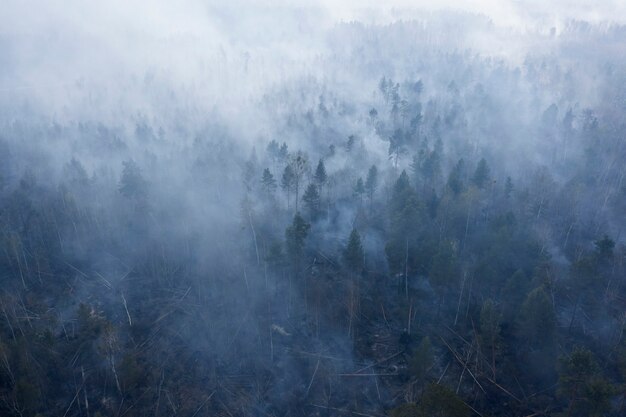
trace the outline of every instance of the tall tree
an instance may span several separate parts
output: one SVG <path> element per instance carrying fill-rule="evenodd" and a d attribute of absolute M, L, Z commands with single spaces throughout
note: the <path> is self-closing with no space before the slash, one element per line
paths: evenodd
<path fill-rule="evenodd" d="M 372 206 L 374 194 L 378 186 L 378 170 L 376 165 L 372 165 L 369 170 L 368 173 L 365 184 L 365 188 L 368 198 L 370 202 L 370 210 Z"/>
<path fill-rule="evenodd" d="M 320 189 L 323 187 L 327 180 L 327 175 L 324 162 L 323 159 L 319 159 L 314 175 L 314 179 L 316 183 Z"/>
<path fill-rule="evenodd" d="M 407 142 L 407 135 L 400 129 L 396 129 L 391 137 L 389 137 L 389 146 L 388 151 L 389 159 L 393 161 L 394 165 L 397 169 L 399 158 L 407 152 L 406 148 Z"/>
<path fill-rule="evenodd" d="M 473 183 L 480 189 L 485 188 L 488 184 L 490 180 L 490 169 L 487 164 L 486 160 L 483 157 L 479 162 L 472 178 Z"/>
<path fill-rule="evenodd" d="M 360 236 L 356 228 L 353 228 L 349 237 L 347 246 L 344 250 L 343 255 L 346 265 L 352 272 L 359 273 L 363 269 L 364 265 L 364 251 L 361 242 Z"/>
<path fill-rule="evenodd" d="M 306 189 L 303 195 L 303 200 L 309 212 L 310 216 L 313 220 L 318 216 L 320 209 L 320 196 L 317 185 L 311 182 Z"/>
<path fill-rule="evenodd" d="M 291 192 L 294 188 L 295 184 L 295 178 L 293 170 L 291 165 L 286 165 L 284 169 L 281 179 L 281 188 L 286 192 L 287 196 L 287 205 L 289 210 L 290 202 L 290 198 Z"/>
<path fill-rule="evenodd" d="M 448 179 L 447 183 L 447 187 L 455 194 L 453 195 L 458 195 L 464 191 L 464 160 L 460 159 L 453 168 L 450 173 Z"/>
<path fill-rule="evenodd" d="M 592 352 L 588 348 L 575 347 L 570 355 L 560 358 L 559 365 L 559 392 L 568 399 L 568 405 L 565 414 L 567 416 L 604 416 L 611 408 L 611 398 L 615 390 L 601 375 L 599 366 Z"/>
<path fill-rule="evenodd" d="M 366 191 L 365 188 L 363 180 L 360 176 L 357 180 L 353 189 L 354 193 L 359 199 L 360 204 L 362 205 L 363 196 Z"/>
<path fill-rule="evenodd" d="M 285 234 L 286 240 L 286 247 L 288 255 L 295 266 L 299 265 L 300 260 L 303 251 L 306 238 L 310 229 L 310 224 L 303 219 L 299 212 L 296 212 L 291 225 L 287 227 Z"/>
<path fill-rule="evenodd" d="M 295 205 L 296 211 L 298 211 L 299 193 L 302 183 L 304 176 L 309 170 L 308 159 L 306 155 L 303 152 L 299 151 L 293 155 L 290 160 L 289 165 L 293 174 L 293 185 L 295 192 Z"/>
<path fill-rule="evenodd" d="M 285 163 L 288 161 L 289 154 L 288 149 L 288 145 L 284 142 L 283 142 L 279 149 L 278 156 L 280 162 Z"/>
<path fill-rule="evenodd" d="M 276 140 L 273 140 L 268 143 L 266 150 L 273 164 L 279 163 L 280 159 L 280 146 Z"/>
<path fill-rule="evenodd" d="M 122 195 L 128 198 L 142 198 L 146 196 L 147 192 L 147 183 L 144 178 L 138 165 L 132 159 L 123 162 L 123 170 L 118 189 Z"/>
<path fill-rule="evenodd" d="M 424 336 L 415 350 L 409 364 L 412 375 L 418 382 L 423 383 L 434 365 L 434 355 L 431 342 L 429 336 Z"/>
<path fill-rule="evenodd" d="M 551 301 L 543 287 L 538 287 L 529 293 L 521 309 L 520 318 L 521 318 L 520 329 L 525 339 L 530 343 L 531 347 L 542 347 L 547 348 L 553 345 L 556 328 L 556 315 Z"/>
<path fill-rule="evenodd" d="M 270 171 L 269 168 L 265 168 L 262 174 L 261 183 L 262 183 L 262 187 L 264 191 L 267 196 L 271 196 L 276 191 L 277 185 L 276 181 L 273 175 Z"/>
<path fill-rule="evenodd" d="M 482 343 L 482 347 L 487 349 L 491 364 L 493 379 L 496 380 L 496 355 L 501 343 L 501 329 L 502 317 L 495 304 L 492 300 L 488 299 L 483 304 L 480 314 L 480 334 Z"/>

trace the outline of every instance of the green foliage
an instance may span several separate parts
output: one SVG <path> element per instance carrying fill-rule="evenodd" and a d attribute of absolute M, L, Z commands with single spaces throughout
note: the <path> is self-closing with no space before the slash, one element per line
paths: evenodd
<path fill-rule="evenodd" d="M 483 343 L 486 347 L 496 349 L 500 342 L 501 325 L 502 317 L 495 304 L 492 300 L 488 299 L 483 303 L 480 314 L 480 332 Z"/>
<path fill-rule="evenodd" d="M 312 219 L 314 219 L 317 217 L 320 207 L 320 196 L 317 185 L 312 183 L 308 185 L 302 198 L 309 212 Z"/>
<path fill-rule="evenodd" d="M 283 173 L 281 179 L 281 188 L 286 191 L 289 192 L 293 187 L 295 179 L 294 176 L 293 169 L 290 164 L 284 167 Z"/>
<path fill-rule="evenodd" d="M 600 262 L 606 261 L 612 259 L 613 255 L 613 251 L 615 246 L 615 242 L 606 235 L 605 234 L 603 238 L 594 242 L 595 248 L 595 252 L 597 257 Z"/>
<path fill-rule="evenodd" d="M 322 187 L 326 182 L 327 180 L 327 175 L 324 162 L 323 159 L 319 159 L 319 161 L 315 171 L 314 178 L 314 179 L 318 186 Z"/>
<path fill-rule="evenodd" d="M 357 180 L 353 189 L 354 193 L 359 199 L 362 203 L 363 194 L 364 194 L 366 190 L 365 189 L 364 183 L 361 177 L 360 176 Z"/>
<path fill-rule="evenodd" d="M 416 197 L 415 192 L 411 186 L 409 178 L 405 170 L 403 170 L 401 174 L 396 181 L 393 188 L 390 203 L 390 211 L 392 216 L 397 213 L 401 212 L 406 207 L 409 200 Z"/>
<path fill-rule="evenodd" d="M 389 417 L 420 417 L 423 415 L 420 408 L 416 404 L 412 403 L 407 403 L 399 406 L 389 411 Z"/>
<path fill-rule="evenodd" d="M 442 385 L 431 383 L 427 387 L 420 401 L 416 404 L 404 404 L 393 409 L 389 413 L 390 417 L 468 417 L 472 415 L 471 409 L 450 389 Z"/>
<path fill-rule="evenodd" d="M 288 145 L 284 142 L 283 142 L 279 149 L 279 154 L 278 152 L 279 160 L 283 163 L 287 161 L 289 154 L 288 149 Z"/>
<path fill-rule="evenodd" d="M 270 195 L 274 193 L 277 187 L 276 181 L 273 176 L 269 169 L 270 168 L 265 168 L 262 174 L 262 176 L 261 181 L 264 192 L 268 195 Z"/>
<path fill-rule="evenodd" d="M 271 140 L 268 144 L 266 148 L 266 151 L 273 162 L 276 162 L 280 160 L 280 146 L 276 140 Z"/>
<path fill-rule="evenodd" d="M 523 336 L 531 346 L 540 347 L 553 346 L 556 328 L 556 315 L 551 301 L 548 295 L 542 287 L 538 287 L 530 292 L 522 306 L 520 316 L 520 329 Z"/>
<path fill-rule="evenodd" d="M 281 244 L 277 241 L 273 241 L 270 245 L 266 255 L 265 259 L 269 265 L 273 267 L 277 267 L 281 265 L 284 260 L 284 256 Z"/>
<path fill-rule="evenodd" d="M 432 286 L 441 294 L 458 282 L 459 275 L 458 270 L 458 264 L 455 252 L 451 244 L 449 243 L 443 243 L 434 257 L 429 272 L 429 280 Z"/>
<path fill-rule="evenodd" d="M 286 165 L 283 172 L 281 179 L 281 188 L 286 192 L 287 196 L 287 202 L 289 206 L 291 192 L 295 189 L 295 176 L 291 165 Z"/>
<path fill-rule="evenodd" d="M 305 241 L 311 226 L 302 217 L 298 211 L 294 217 L 292 224 L 287 228 L 285 233 L 287 253 L 294 262 L 298 261 L 304 248 Z"/>
<path fill-rule="evenodd" d="M 353 228 L 350 234 L 346 248 L 344 250 L 343 256 L 347 267 L 352 271 L 358 273 L 363 269 L 364 265 L 364 253 L 363 248 L 361 242 L 360 236 L 356 228 Z"/>
<path fill-rule="evenodd" d="M 393 135 L 389 139 L 389 146 L 388 151 L 389 159 L 392 159 L 394 161 L 394 165 L 397 166 L 399 158 L 403 155 L 407 153 L 406 145 L 408 141 L 406 133 L 399 129 L 396 129 Z"/>
<path fill-rule="evenodd" d="M 133 160 L 123 161 L 123 169 L 118 188 L 120 193 L 125 197 L 130 198 L 141 198 L 146 196 L 147 192 L 147 183 L 143 177 L 141 170 Z"/>
<path fill-rule="evenodd" d="M 290 168 L 291 166 L 291 175 L 292 185 L 295 190 L 295 203 L 296 211 L 298 210 L 299 194 L 300 187 L 304 176 L 309 170 L 309 165 L 308 158 L 306 154 L 300 151 L 290 156 L 289 163 Z"/>
<path fill-rule="evenodd" d="M 245 188 L 250 193 L 254 188 L 257 176 L 258 162 L 255 149 L 253 149 L 250 158 L 246 162 L 244 166 L 243 179 L 244 184 Z"/>
<path fill-rule="evenodd" d="M 586 348 L 576 347 L 570 355 L 560 358 L 559 377 L 559 392 L 568 399 L 569 403 L 567 407 L 569 415 L 582 416 L 604 416 L 611 408 L 610 400 L 615 391 L 614 387 L 600 376 L 600 369 L 592 352 Z"/>
<path fill-rule="evenodd" d="M 368 173 L 365 184 L 365 188 L 367 195 L 371 202 L 373 199 L 374 194 L 378 186 L 378 170 L 376 165 L 372 165 L 369 170 Z"/>
<path fill-rule="evenodd" d="M 419 381 L 423 381 L 427 376 L 434 363 L 434 355 L 429 336 L 424 336 L 421 341 L 417 348 L 416 348 L 410 361 L 410 366 L 411 374 Z"/>
<path fill-rule="evenodd" d="M 28 414 L 30 414 L 38 408 L 39 402 L 38 391 L 36 387 L 28 380 L 24 376 L 17 381 L 17 382 L 14 388 L 14 393 L 16 401 L 20 408 Z"/>
<path fill-rule="evenodd" d="M 415 178 L 420 179 L 429 184 L 433 184 L 440 175 L 441 173 L 441 159 L 438 151 L 436 150 L 431 151 L 427 149 L 422 149 L 413 159 L 411 166 Z"/>
<path fill-rule="evenodd" d="M 486 160 L 483 157 L 479 162 L 472 178 L 473 183 L 480 189 L 485 188 L 488 184 L 490 180 L 490 169 L 487 164 Z"/>
<path fill-rule="evenodd" d="M 390 218 L 389 239 L 385 247 L 385 252 L 390 269 L 394 274 L 408 272 L 413 273 L 416 269 L 424 266 L 419 253 L 422 248 L 419 241 L 421 231 L 425 220 L 423 210 L 415 192 L 410 183 L 406 171 L 402 171 L 393 188 L 388 207 L 388 211 Z"/>
<path fill-rule="evenodd" d="M 460 159 L 451 171 L 448 177 L 447 186 L 453 193 L 455 195 L 461 194 L 464 190 L 464 160 Z"/>
<path fill-rule="evenodd" d="M 508 278 L 502 291 L 502 297 L 505 315 L 509 318 L 513 317 L 517 314 L 529 291 L 529 280 L 523 270 L 519 269 Z"/>
<path fill-rule="evenodd" d="M 427 387 L 418 406 L 419 410 L 418 416 L 429 417 L 469 417 L 472 413 L 470 408 L 450 389 L 445 386 L 434 383 L 430 383 Z"/>

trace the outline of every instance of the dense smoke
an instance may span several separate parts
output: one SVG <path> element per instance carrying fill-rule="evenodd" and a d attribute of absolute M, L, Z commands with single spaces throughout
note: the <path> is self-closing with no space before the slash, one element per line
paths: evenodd
<path fill-rule="evenodd" d="M 626 6 L 616 0 L 590 6 L 584 2 L 448 1 L 434 5 L 398 0 L 385 5 L 370 1 L 251 4 L 244 2 L 158 2 L 7 1 L 0 11 L 0 412 L 9 416 L 132 416 L 199 415 L 529 416 L 620 416 L 626 408 L 626 268 L 624 227 L 626 216 Z"/>

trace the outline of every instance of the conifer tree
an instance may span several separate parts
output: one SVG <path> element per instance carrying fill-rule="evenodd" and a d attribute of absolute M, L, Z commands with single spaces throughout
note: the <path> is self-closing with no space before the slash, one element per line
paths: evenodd
<path fill-rule="evenodd" d="M 119 185 L 119 192 L 124 196 L 128 198 L 138 198 L 145 197 L 147 193 L 147 183 L 143 177 L 141 170 L 135 162 L 132 159 L 127 161 L 123 162 L 123 170 Z"/>
<path fill-rule="evenodd" d="M 363 181 L 361 177 L 359 177 L 356 182 L 355 186 L 354 187 L 354 193 L 359 199 L 360 204 L 362 204 L 363 196 L 366 190 Z"/>
<path fill-rule="evenodd" d="M 293 170 L 291 165 L 287 165 L 284 169 L 281 180 L 281 188 L 286 192 L 287 196 L 287 204 L 289 209 L 290 201 L 290 194 L 294 187 L 295 181 Z"/>
<path fill-rule="evenodd" d="M 464 191 L 464 184 L 463 180 L 464 174 L 464 160 L 460 159 L 450 172 L 447 183 L 447 187 L 455 194 L 453 195 L 458 195 Z"/>
<path fill-rule="evenodd" d="M 360 236 L 356 228 L 353 228 L 349 237 L 348 242 L 343 254 L 345 263 L 350 270 L 357 273 L 363 269 L 364 263 L 364 253 L 363 248 L 361 242 Z"/>
<path fill-rule="evenodd" d="M 272 195 L 275 191 L 277 187 L 276 181 L 273 176 L 269 169 L 270 168 L 265 168 L 262 174 L 261 182 L 262 184 L 263 189 L 267 196 L 268 195 Z"/>
<path fill-rule="evenodd" d="M 556 318 L 553 306 L 546 292 L 542 287 L 538 287 L 529 293 L 521 309 L 521 321 L 520 325 L 522 333 L 531 346 L 542 347 L 549 348 L 554 341 L 556 326 Z"/>
<path fill-rule="evenodd" d="M 317 184 L 320 188 L 326 183 L 327 179 L 327 175 L 323 159 L 320 159 L 316 168 L 316 170 L 314 175 L 314 179 Z"/>
<path fill-rule="evenodd" d="M 320 195 L 318 191 L 318 187 L 314 183 L 310 183 L 305 191 L 303 196 L 303 200 L 309 212 L 311 219 L 315 219 L 319 213 L 320 207 Z"/>
<path fill-rule="evenodd" d="M 367 196 L 370 201 L 370 207 L 372 206 L 374 194 L 378 186 L 378 170 L 376 165 L 372 165 L 369 170 L 365 184 L 365 188 Z"/>
<path fill-rule="evenodd" d="M 480 189 L 485 188 L 490 180 L 490 170 L 485 159 L 483 157 L 479 162 L 472 178 L 473 183 Z"/>
<path fill-rule="evenodd" d="M 303 219 L 299 212 L 296 212 L 292 224 L 288 226 L 285 233 L 286 241 L 286 246 L 287 252 L 292 262 L 296 265 L 298 264 L 303 251 L 306 238 L 310 229 L 310 224 Z"/>

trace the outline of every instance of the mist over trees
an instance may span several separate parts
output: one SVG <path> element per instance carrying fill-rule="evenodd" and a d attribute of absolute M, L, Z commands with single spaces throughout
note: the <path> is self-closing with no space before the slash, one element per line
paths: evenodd
<path fill-rule="evenodd" d="M 626 411 L 626 180 L 626 137 L 626 28 L 616 15 L 614 24 L 570 19 L 551 26 L 538 18 L 521 31 L 482 14 L 459 11 L 417 12 L 400 8 L 388 23 L 368 19 L 334 20 L 326 8 L 204 9 L 192 1 L 170 17 L 171 30 L 159 25 L 161 15 L 147 13 L 150 22 L 114 32 L 97 23 L 89 32 L 74 18 L 46 20 L 57 35 L 25 16 L 30 32 L 8 22 L 0 41 L 0 147 L 0 414 L 8 416 L 403 416 L 622 416 Z M 267 33 L 241 29 L 243 23 L 261 22 Z M 155 53 L 159 46 L 171 52 L 171 60 Z M 87 12 L 85 22 L 100 22 Z M 21 9 L 11 3 L 9 16 Z"/>

